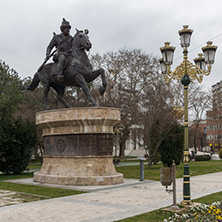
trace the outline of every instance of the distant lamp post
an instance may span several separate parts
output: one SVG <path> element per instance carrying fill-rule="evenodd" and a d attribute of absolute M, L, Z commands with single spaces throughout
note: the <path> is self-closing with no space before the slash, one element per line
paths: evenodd
<path fill-rule="evenodd" d="M 112 74 L 114 75 L 114 83 L 116 83 L 117 77 L 117 72 L 115 70 L 111 69 L 107 70 Z"/>
<path fill-rule="evenodd" d="M 115 153 L 114 164 L 116 167 L 118 163 L 117 156 L 117 144 L 118 136 L 123 130 L 124 132 L 125 127 L 122 125 L 118 125 L 114 127 L 115 141 Z"/>
<path fill-rule="evenodd" d="M 174 71 L 171 71 L 171 66 L 173 62 L 173 55 L 175 47 L 170 46 L 170 42 L 166 42 L 164 47 L 161 47 L 160 50 L 162 54 L 162 59 L 159 60 L 161 67 L 162 74 L 164 75 L 165 80 L 166 84 L 175 79 L 180 80 L 184 87 L 184 127 L 185 125 L 184 134 L 184 165 L 183 188 L 183 205 L 191 205 L 190 188 L 190 184 L 189 161 L 188 134 L 188 86 L 192 80 L 197 80 L 202 83 L 203 75 L 209 75 L 211 71 L 212 64 L 214 63 L 215 53 L 217 49 L 217 46 L 212 45 L 212 42 L 207 42 L 207 46 L 202 48 L 203 54 L 198 54 L 198 58 L 194 59 L 195 65 L 191 63 L 188 59 L 188 48 L 190 44 L 191 37 L 193 30 L 189 29 L 187 25 L 185 25 L 182 30 L 179 31 L 180 40 L 181 42 L 181 46 L 183 49 L 183 60 L 181 64 L 176 67 Z"/>

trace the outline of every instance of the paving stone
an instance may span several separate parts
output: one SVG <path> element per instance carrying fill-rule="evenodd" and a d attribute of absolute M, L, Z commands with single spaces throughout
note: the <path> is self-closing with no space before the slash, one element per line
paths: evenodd
<path fill-rule="evenodd" d="M 148 181 L 140 182 L 136 180 L 125 181 L 125 184 L 119 185 L 94 187 L 82 187 L 83 191 L 87 189 L 91 192 L 83 194 L 59 198 L 38 201 L 2 207 L 0 209 L 0 222 L 10 221 L 29 222 L 38 222 L 40 221 L 49 222 L 111 222 L 141 214 L 161 208 L 169 206 L 173 203 L 172 196 L 166 192 L 164 187 L 158 181 Z M 217 173 L 192 177 L 191 178 L 191 199 L 193 199 L 217 192 L 222 191 L 222 172 Z M 177 179 L 177 200 L 178 204 L 182 201 L 183 179 Z M 80 188 L 78 187 L 68 187 L 71 189 Z M 26 183 L 24 179 L 22 183 Z M 28 183 L 31 183 L 29 178 Z"/>

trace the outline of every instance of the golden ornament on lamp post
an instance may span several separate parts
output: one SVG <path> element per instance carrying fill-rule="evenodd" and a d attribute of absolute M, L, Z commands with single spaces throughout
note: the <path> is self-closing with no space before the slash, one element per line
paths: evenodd
<path fill-rule="evenodd" d="M 161 67 L 162 74 L 164 75 L 165 81 L 167 84 L 172 80 L 180 80 L 184 87 L 184 158 L 183 160 L 184 164 L 183 187 L 183 199 L 182 203 L 185 205 L 191 205 L 190 186 L 189 159 L 188 134 L 188 86 L 190 83 L 190 81 L 197 80 L 201 83 L 204 75 L 207 76 L 210 74 L 212 65 L 214 63 L 215 53 L 217 49 L 217 46 L 212 45 L 212 42 L 207 42 L 207 46 L 202 48 L 203 54 L 198 54 L 198 58 L 194 59 L 195 64 L 191 63 L 188 59 L 188 48 L 190 45 L 190 41 L 193 30 L 189 29 L 187 25 L 184 25 L 182 30 L 178 32 L 180 36 L 181 44 L 182 49 L 183 47 L 183 61 L 176 67 L 174 71 L 171 71 L 171 66 L 173 62 L 173 54 L 176 47 L 170 46 L 170 42 L 165 42 L 165 46 L 160 48 L 162 54 L 162 58 L 159 60 Z"/>

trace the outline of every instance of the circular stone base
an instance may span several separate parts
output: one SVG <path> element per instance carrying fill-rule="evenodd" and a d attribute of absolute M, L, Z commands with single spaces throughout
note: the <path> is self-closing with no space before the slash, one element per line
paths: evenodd
<path fill-rule="evenodd" d="M 118 109 L 109 107 L 80 107 L 76 108 L 49 110 L 36 113 L 36 125 L 41 129 L 44 143 L 44 152 L 43 163 L 40 172 L 36 172 L 34 175 L 34 181 L 44 183 L 66 185 L 82 185 L 86 186 L 95 185 L 110 185 L 123 183 L 123 175 L 116 172 L 116 170 L 113 164 L 113 159 L 112 155 L 113 151 L 113 127 L 120 122 L 120 112 Z"/>
<path fill-rule="evenodd" d="M 73 176 L 71 177 L 67 176 L 47 175 L 41 174 L 40 172 L 36 172 L 35 174 L 34 172 L 34 181 L 36 181 L 42 183 L 54 184 L 65 185 L 85 186 L 105 185 L 111 185 L 123 183 L 123 174 L 117 173 L 116 175 L 106 176 L 79 176 L 77 177 Z"/>
<path fill-rule="evenodd" d="M 96 185 L 111 185 L 116 184 L 123 183 L 123 174 L 117 173 L 113 164 L 113 156 L 77 156 L 69 157 L 71 156 L 66 157 L 54 156 L 45 156 L 43 160 L 43 164 L 41 168 L 40 172 L 34 173 L 34 181 L 42 183 L 56 184 L 65 185 L 81 185 L 85 186 Z"/>

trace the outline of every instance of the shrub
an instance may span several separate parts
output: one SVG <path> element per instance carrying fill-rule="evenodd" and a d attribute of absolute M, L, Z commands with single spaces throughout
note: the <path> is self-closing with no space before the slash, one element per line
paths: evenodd
<path fill-rule="evenodd" d="M 211 160 L 211 156 L 209 155 L 196 155 L 195 157 L 195 161 L 207 161 Z"/>
<path fill-rule="evenodd" d="M 219 158 L 222 159 L 222 149 L 221 148 L 219 152 L 218 155 L 219 153 Z"/>
<path fill-rule="evenodd" d="M 18 174 L 24 171 L 27 167 L 30 161 L 31 157 L 31 152 L 37 142 L 37 133 L 36 126 L 32 122 L 22 120 L 21 118 L 15 119 L 12 117 L 9 121 L 1 126 L 0 145 L 0 171 L 6 174 Z"/>

